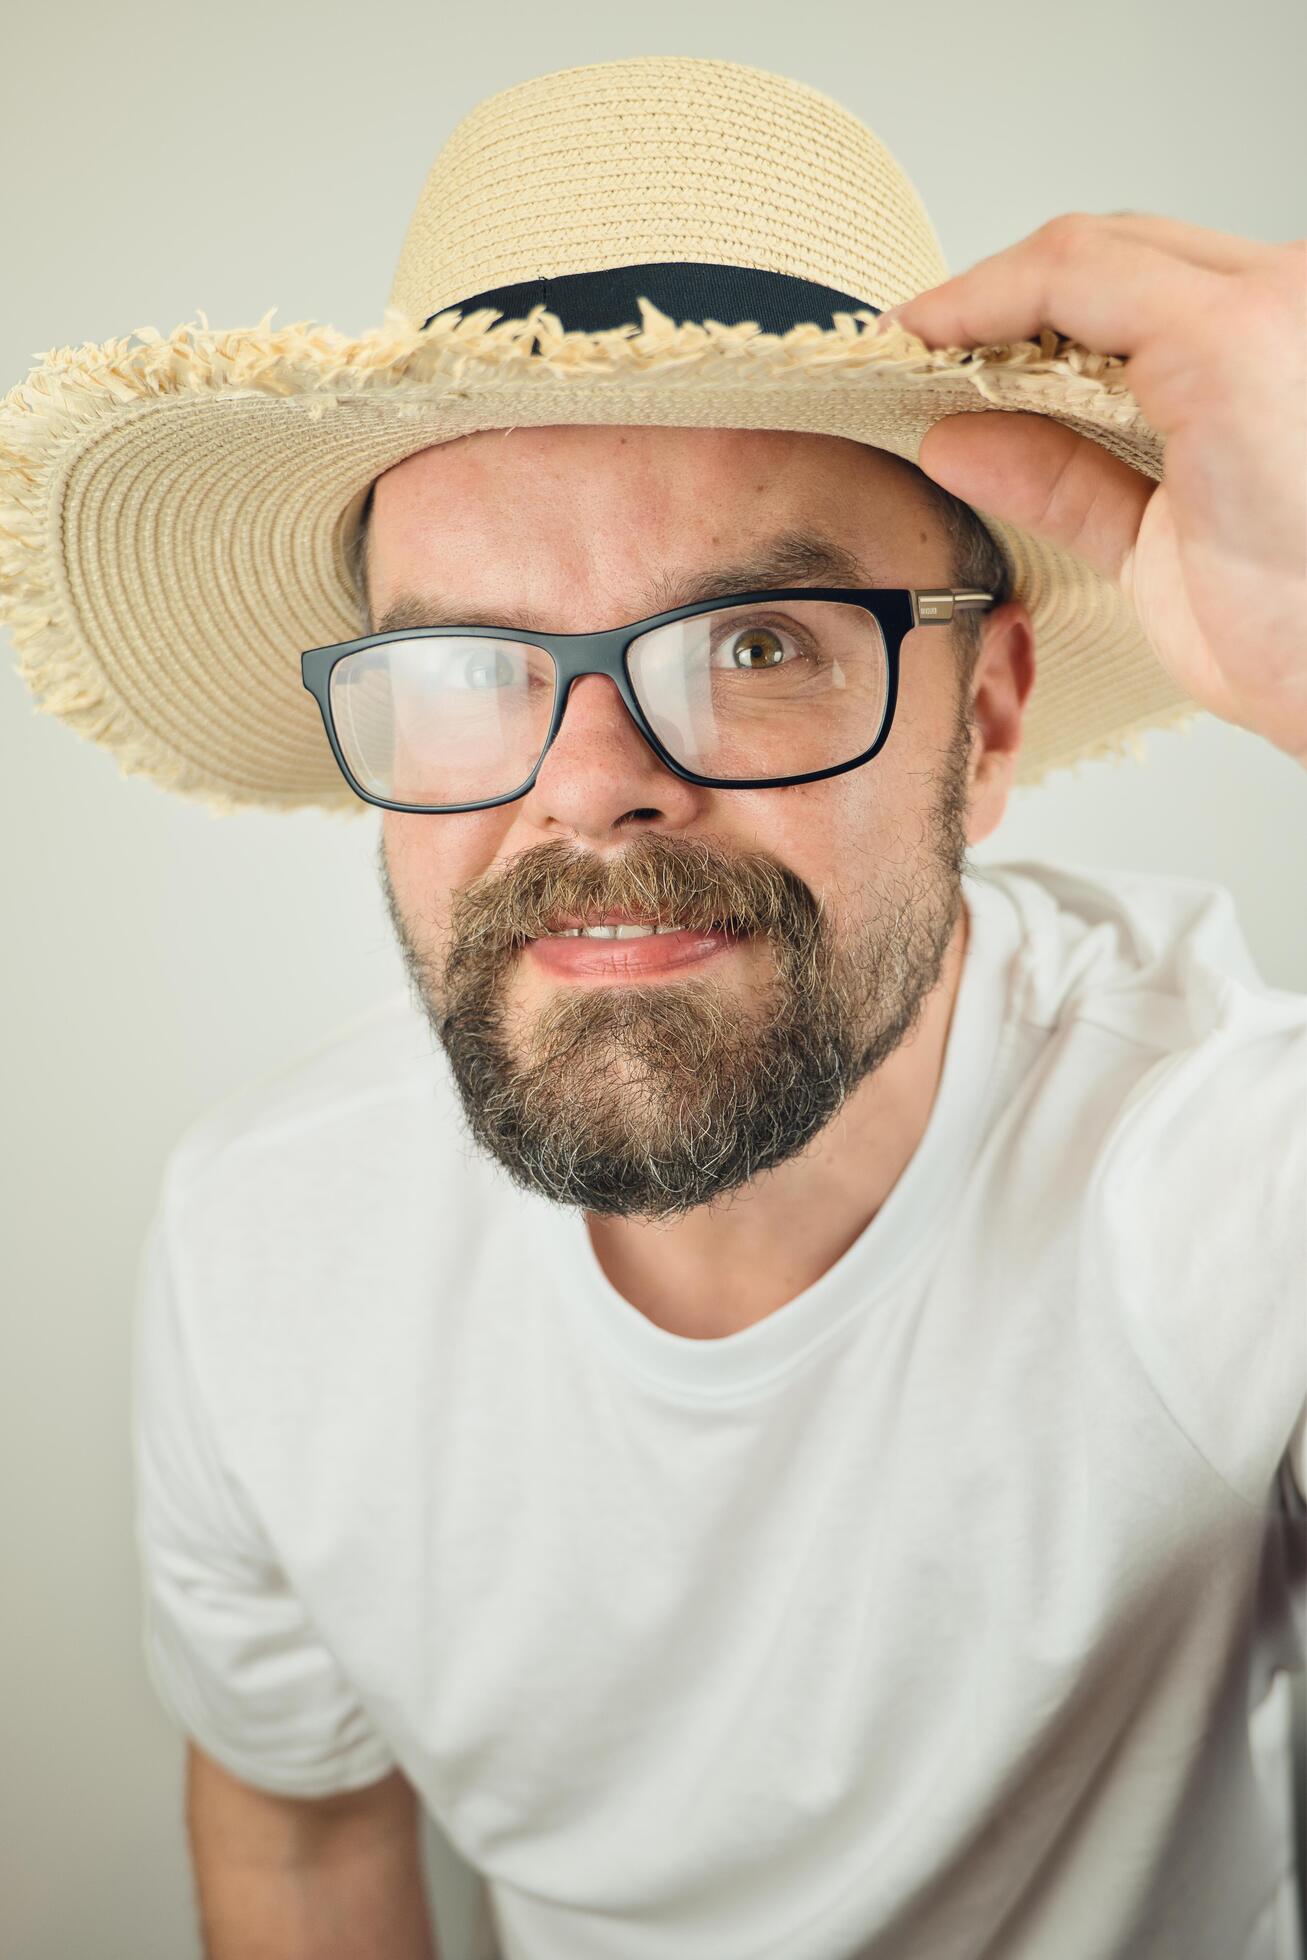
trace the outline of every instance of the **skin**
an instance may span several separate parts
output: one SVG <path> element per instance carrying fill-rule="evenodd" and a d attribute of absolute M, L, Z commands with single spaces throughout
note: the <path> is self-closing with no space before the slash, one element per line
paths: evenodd
<path fill-rule="evenodd" d="M 816 1282 L 872 1221 L 919 1144 L 935 1097 L 968 934 L 959 881 L 965 849 L 997 828 L 1011 787 L 1035 661 L 1029 610 L 1018 599 L 982 615 L 982 643 L 964 701 L 952 631 L 932 626 L 906 635 L 894 729 L 872 764 L 812 784 L 756 790 L 709 790 L 679 779 L 650 750 L 608 679 L 590 675 L 574 686 L 561 729 L 529 793 L 496 809 L 456 814 L 383 813 L 379 873 L 410 978 L 435 1031 L 469 1063 L 459 1087 L 470 1114 L 498 1107 L 533 1111 L 533 1163 L 575 1163 L 589 1147 L 628 1176 L 655 1144 L 682 1173 L 675 1200 L 659 1208 L 639 1180 L 596 1185 L 607 1208 L 583 1207 L 594 1252 L 611 1283 L 657 1325 L 686 1338 L 716 1338 L 752 1325 Z M 476 618 L 511 619 L 532 608 L 560 632 L 584 632 L 634 620 L 678 601 L 670 586 L 790 528 L 819 530 L 877 565 L 875 583 L 927 587 L 949 584 L 946 538 L 899 458 L 843 438 L 784 432 L 601 426 L 486 431 L 414 454 L 378 479 L 371 522 L 369 600 L 374 620 L 404 591 L 436 595 Z M 544 972 L 513 937 L 560 906 L 646 904 L 651 893 L 717 917 L 730 904 L 760 929 L 715 958 L 653 985 L 574 983 Z M 720 1143 L 733 1097 L 760 1122 L 773 1103 L 787 1112 L 767 1166 L 694 1203 L 707 1171 L 687 1147 L 692 1134 Z M 842 1059 L 844 1090 L 818 1092 L 829 1033 Z"/>
<path fill-rule="evenodd" d="M 1076 553 L 1120 588 L 1164 670 L 1200 708 L 1256 734 L 1307 768 L 1307 466 L 1307 237 L 1271 244 L 1149 213 L 1062 213 L 1016 243 L 896 308 L 899 325 L 928 346 L 971 348 L 1036 336 L 1048 324 L 1094 351 L 1122 357 L 1121 376 L 1147 422 L 1166 440 L 1164 477 L 1156 484 L 1091 440 L 1043 414 L 990 412 L 945 416 L 924 434 L 921 469 L 958 497 Z"/>

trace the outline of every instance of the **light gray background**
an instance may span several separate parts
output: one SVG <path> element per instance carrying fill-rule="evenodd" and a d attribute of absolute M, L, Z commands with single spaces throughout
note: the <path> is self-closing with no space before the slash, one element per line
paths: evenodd
<path fill-rule="evenodd" d="M 1142 209 L 1270 241 L 1307 230 L 1300 80 L 1307 67 L 1307 16 L 1296 0 L 1150 5 L 1108 0 L 1077 16 L 1038 5 L 936 0 L 928 9 L 815 0 L 765 13 L 754 4 L 626 9 L 579 0 L 548 8 L 250 4 L 128 12 L 70 0 L 54 16 L 10 15 L 0 52 L 6 82 L 0 140 L 0 391 L 23 377 L 44 350 L 207 315 L 212 327 L 315 318 L 354 333 L 379 323 L 406 225 L 437 148 L 475 101 L 530 75 L 621 55 L 680 52 L 741 60 L 813 83 L 869 121 L 919 186 L 955 272 L 1065 210 Z M 0 1639 L 0 1951 L 13 1960 L 186 1960 L 197 1953 L 180 1800 L 181 1739 L 152 1699 L 141 1656 L 128 1429 L 130 1333 L 137 1254 L 165 1152 L 207 1105 L 317 1041 L 403 978 L 374 879 L 375 812 L 352 827 L 307 813 L 216 818 L 135 778 L 32 706 L 0 630 L 0 781 L 4 834 L 5 1213 L 0 1493 L 6 1585 Z M 1037 855 L 1213 878 L 1231 889 L 1260 970 L 1274 984 L 1307 991 L 1307 775 L 1265 743 L 1204 716 L 1192 732 L 1149 735 L 1145 764 L 1090 763 L 1017 797 L 979 860 Z M 434 1886 L 447 1960 L 468 1955 L 469 1891 L 431 1834 Z"/>

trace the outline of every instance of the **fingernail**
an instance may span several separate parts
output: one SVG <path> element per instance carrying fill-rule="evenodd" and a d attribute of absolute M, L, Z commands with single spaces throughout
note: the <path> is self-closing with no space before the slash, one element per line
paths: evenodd
<path fill-rule="evenodd" d="M 882 311 L 877 322 L 877 332 L 884 331 L 889 324 L 897 320 L 903 303 L 899 305 Z"/>

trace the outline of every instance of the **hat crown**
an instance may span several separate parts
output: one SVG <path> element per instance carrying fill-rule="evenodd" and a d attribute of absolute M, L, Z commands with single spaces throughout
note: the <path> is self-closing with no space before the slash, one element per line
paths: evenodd
<path fill-rule="evenodd" d="M 645 263 L 694 262 L 749 267 L 817 282 L 884 308 L 943 281 L 949 270 L 922 201 L 903 169 L 873 132 L 842 106 L 807 84 L 734 62 L 700 57 L 644 56 L 574 67 L 529 79 L 480 101 L 455 127 L 430 169 L 407 232 L 389 298 L 416 326 L 472 295 L 524 281 Z"/>

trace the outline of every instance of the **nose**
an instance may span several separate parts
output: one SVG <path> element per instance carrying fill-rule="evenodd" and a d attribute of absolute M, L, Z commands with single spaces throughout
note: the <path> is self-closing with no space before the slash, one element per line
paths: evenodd
<path fill-rule="evenodd" d="M 603 833 L 631 812 L 661 816 L 674 823 L 686 822 L 699 811 L 709 792 L 676 776 L 657 755 L 630 714 L 613 679 L 605 675 L 583 675 L 572 682 L 559 729 L 541 764 L 536 781 L 523 800 L 523 815 L 537 824 L 559 826 L 591 835 Z"/>

